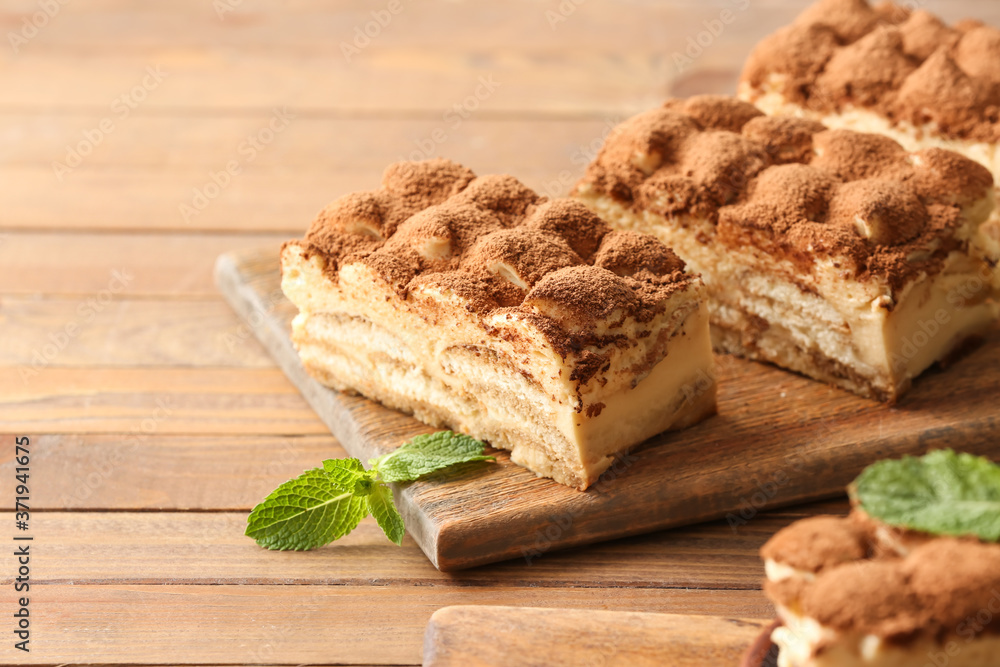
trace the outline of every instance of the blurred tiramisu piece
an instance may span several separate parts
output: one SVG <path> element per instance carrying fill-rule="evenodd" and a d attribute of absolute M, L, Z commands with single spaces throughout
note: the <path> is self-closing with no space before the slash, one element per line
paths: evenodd
<path fill-rule="evenodd" d="M 1000 544 L 973 535 L 948 536 L 890 525 L 856 508 L 849 517 L 820 516 L 800 521 L 777 533 L 761 550 L 766 572 L 765 592 L 777 609 L 780 625 L 770 635 L 778 650 L 778 667 L 925 667 L 932 664 L 951 667 L 992 667 L 1000 663 Z M 977 465 L 994 468 L 990 482 L 979 473 L 963 478 L 954 462 L 975 458 L 950 452 L 936 452 L 932 455 L 947 473 L 937 478 L 938 489 L 909 489 L 898 481 L 884 489 L 887 494 L 903 492 L 897 499 L 904 504 L 923 494 L 941 493 L 938 504 L 924 513 L 928 523 L 938 522 L 943 530 L 958 524 L 981 524 L 993 538 L 995 533 L 975 515 L 979 506 L 1000 504 L 999 468 L 979 458 Z M 884 538 L 888 533 L 907 534 L 907 544 Z M 963 498 L 962 486 L 987 483 Z M 903 468 L 920 459 L 887 462 Z"/>
<path fill-rule="evenodd" d="M 886 134 L 911 151 L 937 147 L 953 150 L 986 166 L 1000 184 L 1000 29 L 972 19 L 949 26 L 924 9 L 911 10 L 888 1 L 873 7 L 866 0 L 821 0 L 805 10 L 791 25 L 782 28 L 758 44 L 746 63 L 740 85 L 740 96 L 769 114 L 807 118 L 821 121 L 829 127 Z M 994 262 L 1000 257 L 1000 224 L 996 220 L 982 227 L 980 244 Z M 1000 282 L 1000 271 L 993 275 Z"/>
<path fill-rule="evenodd" d="M 282 289 L 299 310 L 291 332 L 305 368 L 322 383 L 340 390 L 357 392 L 435 426 L 447 426 L 512 451 L 512 459 L 540 475 L 583 490 L 595 481 L 617 454 L 659 432 L 692 424 L 715 412 L 713 361 L 701 280 L 685 271 L 685 263 L 655 238 L 633 232 L 613 231 L 582 204 L 568 199 L 546 200 L 509 175 L 478 176 L 460 165 L 440 159 L 392 164 L 385 172 L 380 189 L 346 195 L 327 207 L 312 224 L 304 239 L 287 243 L 282 250 Z"/>
<path fill-rule="evenodd" d="M 766 116 L 749 103 L 726 97 L 705 96 L 676 100 L 630 119 L 613 130 L 572 194 L 616 228 L 655 234 L 701 275 L 708 289 L 714 344 L 718 349 L 773 363 L 870 397 L 893 402 L 917 375 L 987 329 L 1000 313 L 988 280 L 992 268 L 975 246 L 978 228 L 993 209 L 992 177 L 983 166 L 958 154 L 934 147 L 910 153 L 886 136 L 827 129 L 813 120 Z"/>

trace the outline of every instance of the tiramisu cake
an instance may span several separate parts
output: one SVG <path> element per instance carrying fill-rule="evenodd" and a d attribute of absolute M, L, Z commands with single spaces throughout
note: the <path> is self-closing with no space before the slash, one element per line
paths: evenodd
<path fill-rule="evenodd" d="M 950 27 L 924 9 L 911 10 L 887 1 L 873 7 L 866 0 L 821 0 L 808 8 L 791 24 L 762 41 L 747 60 L 740 84 L 740 95 L 768 113 L 820 120 L 827 126 L 889 135 L 911 152 L 937 146 L 954 150 L 986 166 L 1000 182 L 1000 29 L 969 19 Z M 1000 256 L 1000 223 L 996 219 L 982 228 L 980 244 L 995 263 Z M 1000 271 L 993 278 L 1000 284 Z"/>
<path fill-rule="evenodd" d="M 447 426 L 511 451 L 513 460 L 538 474 L 582 490 L 594 482 L 619 453 L 659 432 L 692 424 L 715 412 L 713 362 L 702 283 L 673 252 L 653 237 L 626 231 L 614 231 L 578 201 L 542 198 L 509 175 L 480 176 L 453 162 L 439 159 L 390 165 L 378 190 L 349 194 L 332 203 L 316 219 L 303 240 L 286 243 L 282 252 L 282 289 L 301 312 L 293 321 L 292 336 L 305 368 L 321 382 L 336 389 L 360 393 L 435 426 Z"/>
<path fill-rule="evenodd" d="M 601 151 L 572 194 L 617 229 L 651 233 L 673 248 L 693 271 L 700 273 L 708 290 L 714 344 L 719 350 L 767 361 L 869 397 L 893 402 L 925 368 L 945 358 L 967 340 L 982 334 L 1000 313 L 981 277 L 993 270 L 976 246 L 978 228 L 993 209 L 992 177 L 983 166 L 956 153 L 937 148 L 910 152 L 885 136 L 827 129 L 814 120 L 765 116 L 751 104 L 729 97 L 704 96 L 676 100 L 630 119 L 610 133 Z"/>
<path fill-rule="evenodd" d="M 780 624 L 770 635 L 778 651 L 778 667 L 994 667 L 1000 664 L 1000 544 L 974 535 L 943 535 L 887 524 L 856 507 L 849 517 L 819 516 L 800 521 L 777 533 L 761 550 L 766 572 L 765 592 L 777 609 Z M 991 501 L 975 501 L 944 497 L 941 506 L 927 510 L 928 521 L 940 521 L 941 527 L 970 520 L 962 512 L 974 512 Z M 1000 502 L 999 470 L 994 471 L 993 480 L 972 494 L 985 499 L 992 493 L 993 512 Z M 930 455 L 953 460 L 976 458 L 942 451 Z M 903 465 L 921 464 L 918 458 L 884 463 Z M 955 480 L 950 474 L 936 483 L 943 489 Z M 985 480 L 971 477 L 961 480 L 971 488 Z M 758 659 L 748 657 L 745 664 L 760 667 Z M 979 458 L 977 467 L 990 464 Z"/>

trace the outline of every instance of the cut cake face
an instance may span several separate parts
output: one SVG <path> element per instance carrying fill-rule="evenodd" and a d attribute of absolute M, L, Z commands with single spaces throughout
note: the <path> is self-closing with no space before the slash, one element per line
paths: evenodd
<path fill-rule="evenodd" d="M 447 426 L 511 451 L 513 460 L 540 475 L 580 489 L 593 484 L 619 453 L 662 431 L 687 426 L 715 412 L 715 389 L 707 310 L 700 279 L 685 271 L 684 262 L 655 238 L 633 232 L 614 231 L 578 201 L 542 198 L 509 175 L 478 176 L 460 165 L 441 159 L 390 165 L 379 189 L 343 196 L 321 213 L 302 241 L 287 242 L 282 252 L 282 288 L 300 312 L 293 322 L 293 340 L 308 372 L 328 386 L 365 395 L 435 426 Z"/>
<path fill-rule="evenodd" d="M 920 373 L 987 330 L 1000 313 L 992 283 L 994 268 L 978 243 L 980 227 L 993 210 L 992 176 L 984 167 L 958 154 L 937 148 L 910 152 L 887 137 L 826 128 L 814 120 L 766 116 L 749 103 L 723 96 L 700 96 L 667 104 L 629 119 L 614 130 L 572 194 L 617 229 L 650 233 L 669 245 L 705 281 L 716 349 L 772 363 L 885 402 L 897 400 Z"/>

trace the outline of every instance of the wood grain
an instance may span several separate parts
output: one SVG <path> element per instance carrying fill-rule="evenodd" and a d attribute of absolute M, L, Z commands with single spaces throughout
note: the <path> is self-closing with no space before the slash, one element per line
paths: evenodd
<path fill-rule="evenodd" d="M 195 301 L 124 298 L 100 294 L 72 299 L 57 298 L 53 299 L 5 298 L 0 306 L 0 325 L 6 336 L 6 344 L 0 351 L 0 364 L 13 366 L 108 367 L 220 367 L 271 368 L 274 363 L 249 331 L 220 297 Z"/>
<path fill-rule="evenodd" d="M 776 531 L 801 518 L 829 511 L 846 515 L 846 503 L 808 506 L 793 512 L 765 513 L 736 532 L 723 522 L 663 531 L 554 554 L 529 564 L 519 560 L 451 573 L 436 571 L 409 537 L 400 548 L 388 541 L 372 519 L 366 519 L 352 533 L 326 547 L 306 553 L 265 551 L 244 535 L 247 512 L 119 511 L 36 512 L 32 530 L 35 542 L 43 546 L 35 561 L 46 582 L 83 584 L 346 585 L 464 586 L 578 588 L 759 590 L 765 574 L 757 551 Z M 46 480 L 51 464 L 38 458 L 37 478 Z M 262 486 L 260 473 L 243 486 Z M 0 582 L 9 583 L 12 572 L 0 572 Z M 43 498 L 32 507 L 45 508 Z M 11 519 L 9 510 L 0 517 Z"/>
<path fill-rule="evenodd" d="M 254 664 L 258 663 L 311 664 L 373 663 L 387 665 L 420 663 L 424 629 L 433 612 L 441 606 L 495 604 L 676 613 L 735 614 L 752 618 L 766 618 L 772 613 L 759 591 L 721 591 L 642 589 L 604 591 L 598 601 L 589 589 L 513 587 L 340 586 L 82 585 L 41 583 L 32 587 L 31 604 L 38 610 L 32 626 L 33 636 L 45 648 L 16 658 L 18 665 L 72 663 L 95 664 L 143 663 L 160 664 Z M 9 659 L 7 650 L 0 659 Z"/>
<path fill-rule="evenodd" d="M 42 483 L 32 486 L 32 508 L 37 511 L 54 510 L 195 510 L 206 511 L 235 510 L 248 511 L 280 484 L 308 469 L 318 466 L 323 459 L 347 456 L 331 435 L 307 436 L 210 435 L 188 436 L 163 434 L 154 429 L 143 431 L 141 420 L 135 433 L 122 434 L 62 435 L 31 434 L 32 462 Z M 15 476 L 13 436 L 0 434 L 0 488 Z M 0 509 L 13 509 L 13 494 L 0 495 Z"/>
<path fill-rule="evenodd" d="M 291 236 L 286 233 L 269 234 L 235 233 L 214 234 L 206 233 L 114 233 L 7 231 L 0 238 L 0 291 L 4 295 L 94 295 L 108 288 L 115 270 L 127 270 L 131 277 L 124 295 L 128 296 L 186 298 L 218 297 L 212 277 L 214 262 L 219 254 L 242 248 L 258 248 L 264 245 L 278 245 Z"/>
<path fill-rule="evenodd" d="M 769 621 L 699 616 L 563 609 L 539 609 L 493 606 L 457 606 L 440 609 L 430 619 L 424 641 L 424 667 L 552 667 L 586 665 L 644 667 L 695 667 L 736 665 L 742 654 Z"/>
<path fill-rule="evenodd" d="M 898 405 L 892 408 L 769 366 L 727 357 L 719 357 L 719 414 L 692 429 L 654 437 L 637 453 L 620 461 L 584 494 L 539 477 L 509 462 L 505 453 L 499 453 L 497 465 L 445 474 L 396 489 L 396 498 L 410 533 L 435 565 L 445 571 L 518 557 L 531 561 L 553 550 L 722 517 L 737 525 L 762 509 L 838 495 L 864 466 L 878 459 L 947 446 L 996 457 L 1000 454 L 1000 421 L 995 398 L 1000 388 L 1000 327 L 996 327 L 986 343 L 946 371 L 928 373 Z M 254 316 L 256 335 L 347 450 L 363 460 L 391 450 L 415 434 L 432 430 L 410 418 L 360 398 L 345 396 L 319 385 L 304 372 L 287 333 L 294 306 L 281 298 L 276 248 L 220 256 L 217 273 L 220 289 L 242 317 Z"/>
<path fill-rule="evenodd" d="M 755 2 L 683 73 L 671 57 L 736 0 L 709 3 L 692 0 L 587 2 L 516 0 L 506 3 L 413 2 L 350 64 L 339 47 L 385 3 L 362 0 L 227 0 L 236 10 L 221 17 L 207 0 L 73 0 L 20 49 L 0 48 L 0 513 L 10 522 L 13 434 L 32 436 L 32 518 L 39 548 L 33 559 L 33 662 L 42 664 L 355 665 L 419 664 L 425 624 L 440 606 L 498 604 L 767 618 L 773 613 L 760 591 L 759 544 L 787 522 L 821 512 L 844 513 L 844 500 L 761 513 L 748 496 L 751 520 L 733 528 L 724 521 L 639 535 L 453 573 L 435 570 L 412 539 L 395 548 L 369 520 L 344 540 L 310 554 L 263 552 L 240 534 L 246 511 L 278 483 L 344 449 L 251 338 L 242 349 L 219 348 L 217 338 L 235 321 L 219 310 L 211 269 L 219 253 L 277 244 L 301 233 L 320 207 L 344 192 L 373 187 L 386 164 L 418 148 L 439 127 L 448 135 L 425 152 L 453 157 L 483 173 L 510 172 L 545 193 L 563 193 L 582 170 L 584 153 L 612 120 L 657 104 L 666 96 L 731 91 L 744 56 L 755 41 L 799 12 L 805 0 Z M 868 430 L 836 421 L 849 408 L 824 398 L 834 416 L 825 422 L 806 412 L 784 451 L 766 447 L 760 457 L 799 480 L 823 473 L 797 457 L 841 447 L 846 455 L 823 459 L 845 477 L 858 447 L 879 431 L 875 413 L 860 411 Z M 115 268 L 135 274 L 127 289 L 38 374 L 21 377 L 25 358 L 74 313 L 73 304 L 105 291 Z M 967 415 L 942 401 L 921 405 L 912 428 L 928 428 L 925 446 L 962 441 Z M 550 517 L 536 493 L 518 497 L 505 482 L 479 495 L 490 505 L 538 523 L 565 527 L 568 515 Z M 463 502 L 461 479 L 421 490 L 446 538 L 462 527 L 446 508 Z M 782 416 L 773 424 L 741 415 L 760 401 L 750 393 L 732 398 L 730 417 L 748 432 L 787 428 L 798 403 L 773 398 Z M 199 213 L 186 219 L 178 209 L 235 156 L 242 172 Z M 951 19 L 972 15 L 1000 25 L 1000 4 L 987 0 L 926 0 L 922 5 Z M 292 123 L 250 161 L 238 148 L 282 106 L 296 115 Z M 61 181 L 52 167 L 107 117 L 115 128 Z M 490 75 L 501 85 L 455 128 L 443 115 Z M 390 412 L 354 431 L 392 445 L 415 427 Z M 141 82 L 149 66 L 160 66 L 168 76 L 123 118 L 111 106 Z M 38 0 L 6 0 L 0 10 L 5 39 L 41 9 Z M 691 440 L 720 461 L 742 451 L 738 442 Z M 614 487 L 628 486 L 635 465 L 617 482 L 588 499 L 623 509 Z M 488 532 L 505 533 L 487 514 L 472 515 L 484 530 L 472 542 L 489 551 Z M 698 486 L 680 451 L 674 476 L 682 489 Z M 586 514 L 574 514 L 567 542 L 595 528 Z M 11 609 L 10 569 L 0 567 L 0 608 Z M 0 647 L 0 665 L 25 665 L 21 653 Z M 576 9 L 552 25 L 545 13 L 572 4 Z M 705 493 L 708 506 L 739 499 L 733 494 Z M 981 401 L 981 382 L 955 394 Z M 772 372 L 777 389 L 799 389 Z M 879 454 L 902 450 L 892 439 Z M 752 463 L 731 472 L 753 475 Z"/>
<path fill-rule="evenodd" d="M 328 430 L 285 376 L 277 369 L 162 368 L 153 370 L 141 368 L 66 368 L 50 365 L 38 369 L 24 366 L 0 368 L 0 433 L 62 433 L 66 434 L 115 433 L 139 436 L 146 433 L 181 434 L 244 434 L 261 435 L 300 434 L 327 434 Z"/>
<path fill-rule="evenodd" d="M 0 58 L 18 64 L 4 75 L 9 87 L 3 101 L 6 108 L 91 106 L 103 109 L 140 82 L 147 65 L 160 65 L 170 76 L 143 101 L 143 108 L 181 113 L 190 109 L 264 109 L 283 104 L 305 110 L 378 111 L 390 109 L 438 113 L 469 95 L 478 76 L 491 73 L 505 86 L 492 107 L 499 111 L 560 113 L 644 108 L 656 103 L 679 76 L 726 68 L 730 73 L 725 90 L 731 89 L 744 57 L 760 38 L 792 19 L 805 3 L 785 1 L 763 5 L 732 3 L 736 19 L 705 48 L 689 70 L 682 73 L 672 58 L 726 7 L 703 3 L 582 3 L 561 16 L 558 3 L 516 2 L 506 12 L 475 4 L 465 6 L 440 0 L 406 6 L 350 63 L 341 52 L 341 43 L 353 40 L 354 30 L 371 20 L 371 8 L 357 1 L 330 12 L 319 7 L 281 15 L 248 1 L 221 21 L 210 5 L 183 5 L 176 9 L 127 14 L 141 28 L 125 39 L 113 27 L 123 12 L 64 9 L 64 21 L 54 22 L 17 55 L 6 49 Z M 921 5 L 954 19 L 968 14 L 997 22 L 998 10 L 992 3 L 929 1 Z"/>
<path fill-rule="evenodd" d="M 101 121 L 101 115 L 11 114 L 9 135 L 0 134 L 0 177 L 9 186 L 0 191 L 3 226 L 15 229 L 183 230 L 285 231 L 298 237 L 321 208 L 344 193 L 376 186 L 386 165 L 402 158 L 446 156 L 483 173 L 511 172 L 536 190 L 563 195 L 578 178 L 611 127 L 626 117 L 623 113 L 585 120 L 562 119 L 486 120 L 473 115 L 466 119 L 437 116 L 423 119 L 325 118 L 296 115 L 272 142 L 251 150 L 246 138 L 268 127 L 269 111 L 238 118 L 131 117 L 125 120 L 69 173 L 54 170 L 54 162 L 69 163 L 68 150 Z M 110 188 L 133 192 L 133 197 L 113 198 L 99 196 Z M 199 199 L 196 191 L 214 196 Z M 48 205 L 36 206 L 42 196 Z M 212 176 L 225 187 L 217 188 Z"/>

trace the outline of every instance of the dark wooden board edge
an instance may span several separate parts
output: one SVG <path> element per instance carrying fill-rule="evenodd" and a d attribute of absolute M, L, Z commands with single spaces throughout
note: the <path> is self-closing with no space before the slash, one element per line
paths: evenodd
<path fill-rule="evenodd" d="M 625 665 L 638 667 L 668 665 L 674 667 L 739 666 L 741 657 L 771 621 L 720 617 L 572 609 L 484 606 L 451 606 L 437 610 L 428 624 L 424 641 L 424 667 L 510 667 L 598 665 Z"/>
<path fill-rule="evenodd" d="M 846 485 L 871 461 L 949 446 L 997 458 L 1000 453 L 1000 331 L 996 329 L 980 358 L 962 360 L 951 370 L 917 386 L 901 404 L 891 408 L 768 366 L 720 356 L 723 382 L 720 386 L 720 415 L 678 434 L 662 434 L 621 460 L 592 488 L 582 493 L 540 478 L 512 464 L 501 451 L 498 465 L 489 470 L 461 471 L 395 488 L 396 499 L 409 531 L 434 565 L 442 570 L 455 570 L 522 556 L 528 563 L 554 550 L 721 518 L 729 520 L 736 532 L 762 510 L 842 495 Z M 412 418 L 361 398 L 334 392 L 316 382 L 303 370 L 288 336 L 288 319 L 294 310 L 277 287 L 277 253 L 275 247 L 222 255 L 215 268 L 218 287 L 349 453 L 363 460 L 390 450 L 413 435 L 432 430 Z"/>

